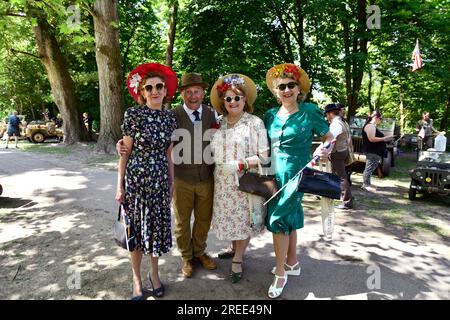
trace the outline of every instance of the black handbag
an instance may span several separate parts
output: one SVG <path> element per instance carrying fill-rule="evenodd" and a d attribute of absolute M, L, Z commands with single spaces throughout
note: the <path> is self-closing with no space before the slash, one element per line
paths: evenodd
<path fill-rule="evenodd" d="M 238 189 L 241 191 L 256 195 L 261 196 L 267 199 L 273 196 L 277 191 L 277 186 L 274 177 L 269 175 L 264 175 L 252 172 L 246 171 L 239 179 L 239 184 Z"/>
<path fill-rule="evenodd" d="M 116 222 L 115 220 L 114 227 L 114 239 L 117 244 L 124 249 L 131 251 L 135 250 L 136 245 L 135 240 L 134 229 L 131 222 L 125 213 L 125 210 L 123 204 L 120 204 L 118 214 L 118 218 Z M 122 221 L 120 220 L 122 215 Z"/>
<path fill-rule="evenodd" d="M 298 192 L 308 193 L 339 200 L 341 195 L 340 180 L 339 176 L 335 174 L 330 173 L 317 170 L 309 167 L 305 167 L 302 172 L 299 179 L 297 187 Z"/>

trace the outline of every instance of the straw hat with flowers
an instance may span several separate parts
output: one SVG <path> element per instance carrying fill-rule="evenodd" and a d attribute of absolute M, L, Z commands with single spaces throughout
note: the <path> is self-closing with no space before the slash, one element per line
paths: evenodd
<path fill-rule="evenodd" d="M 308 76 L 306 72 L 302 68 L 295 65 L 291 63 L 285 63 L 274 66 L 267 71 L 266 78 L 266 83 L 268 87 L 272 94 L 276 95 L 275 90 L 276 85 L 275 81 L 280 78 L 291 78 L 298 82 L 299 87 L 301 92 L 305 94 L 310 91 L 310 81 Z"/>
<path fill-rule="evenodd" d="M 238 89 L 244 92 L 247 100 L 247 103 L 250 109 L 253 110 L 252 106 L 256 99 L 257 95 L 257 91 L 256 86 L 253 80 L 246 76 L 242 74 L 228 74 L 218 79 L 214 84 L 211 90 L 210 99 L 213 106 L 219 113 L 223 113 L 224 96 L 227 90 L 234 88 Z"/>

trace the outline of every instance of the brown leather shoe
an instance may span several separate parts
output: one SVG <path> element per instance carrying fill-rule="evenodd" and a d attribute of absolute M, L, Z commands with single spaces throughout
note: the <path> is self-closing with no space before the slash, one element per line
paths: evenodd
<path fill-rule="evenodd" d="M 197 258 L 203 266 L 205 268 L 209 270 L 213 270 L 217 268 L 217 266 L 213 259 L 205 253 L 201 256 L 197 257 Z"/>
<path fill-rule="evenodd" d="M 182 271 L 183 276 L 187 278 L 191 278 L 193 274 L 194 266 L 194 264 L 192 260 L 185 260 L 183 264 Z"/>

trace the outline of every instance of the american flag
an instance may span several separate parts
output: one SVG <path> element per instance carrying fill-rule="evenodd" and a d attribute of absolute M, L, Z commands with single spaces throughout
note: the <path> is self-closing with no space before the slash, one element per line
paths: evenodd
<path fill-rule="evenodd" d="M 412 69 L 413 72 L 421 68 L 422 66 L 422 59 L 419 47 L 419 42 L 417 38 L 417 40 L 416 45 L 412 54 L 412 60 L 414 61 Z"/>

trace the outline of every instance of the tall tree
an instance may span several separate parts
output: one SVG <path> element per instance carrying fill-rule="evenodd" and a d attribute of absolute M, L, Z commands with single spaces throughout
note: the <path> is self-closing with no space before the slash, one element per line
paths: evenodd
<path fill-rule="evenodd" d="M 34 28 L 34 32 L 40 58 L 46 70 L 54 98 L 64 121 L 64 143 L 71 144 L 87 139 L 87 131 L 81 120 L 82 118 L 79 106 L 79 102 L 75 90 L 74 83 L 67 67 L 67 62 L 62 54 L 55 36 L 54 32 L 46 20 L 43 16 L 38 16 L 37 20 L 37 24 Z"/>
<path fill-rule="evenodd" d="M 170 7 L 171 5 L 171 12 L 169 28 L 168 35 L 168 43 L 166 53 L 166 65 L 170 67 L 172 67 L 173 56 L 176 31 L 177 22 L 178 8 L 178 1 L 176 0 L 171 0 Z"/>
<path fill-rule="evenodd" d="M 96 56 L 99 80 L 100 98 L 100 117 L 101 121 L 100 132 L 97 146 L 97 150 L 108 153 L 115 152 L 114 147 L 116 142 L 121 136 L 121 132 L 120 125 L 123 119 L 123 108 L 124 102 L 122 69 L 119 44 L 118 17 L 117 0 L 96 0 L 93 13 L 95 33 Z"/>

